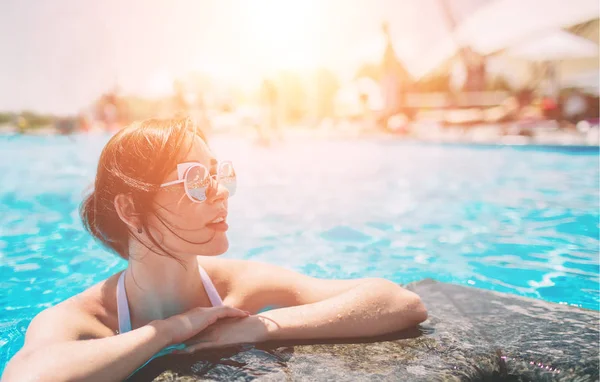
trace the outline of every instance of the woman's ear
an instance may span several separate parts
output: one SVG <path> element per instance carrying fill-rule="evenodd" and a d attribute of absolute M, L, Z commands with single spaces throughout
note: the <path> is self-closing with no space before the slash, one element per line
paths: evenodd
<path fill-rule="evenodd" d="M 141 227 L 141 222 L 139 218 L 139 214 L 137 213 L 133 199 L 131 194 L 119 194 L 115 196 L 114 201 L 115 210 L 122 221 L 134 231 L 138 231 Z"/>

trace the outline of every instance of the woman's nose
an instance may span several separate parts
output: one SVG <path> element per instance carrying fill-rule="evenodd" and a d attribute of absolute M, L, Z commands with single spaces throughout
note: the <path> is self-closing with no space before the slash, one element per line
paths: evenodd
<path fill-rule="evenodd" d="M 212 184 L 210 188 L 207 193 L 207 203 L 213 204 L 228 199 L 229 193 L 228 189 L 218 182 L 213 179 Z"/>

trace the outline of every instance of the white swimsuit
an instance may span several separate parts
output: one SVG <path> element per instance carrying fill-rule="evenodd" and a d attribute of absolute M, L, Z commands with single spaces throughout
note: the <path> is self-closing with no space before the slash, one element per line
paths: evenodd
<path fill-rule="evenodd" d="M 130 313 L 124 281 L 125 277 L 125 271 L 123 271 L 120 276 L 118 282 L 116 295 L 117 299 L 118 320 L 119 326 L 119 334 L 122 334 L 131 331 Z M 222 306 L 223 304 L 222 300 L 206 271 L 199 265 L 199 269 L 202 282 L 212 306 Z"/>
<path fill-rule="evenodd" d="M 129 306 L 124 282 L 125 278 L 125 271 L 123 271 L 119 277 L 116 294 L 117 300 L 117 307 L 119 330 L 119 334 L 123 334 L 132 330 L 131 323 Z M 222 306 L 223 302 L 209 276 L 203 268 L 199 264 L 199 269 L 202 282 L 212 306 Z M 178 344 L 166 348 L 157 353 L 141 366 L 136 371 L 145 365 L 153 359 L 163 355 L 171 353 L 173 350 L 185 348 L 185 344 Z"/>

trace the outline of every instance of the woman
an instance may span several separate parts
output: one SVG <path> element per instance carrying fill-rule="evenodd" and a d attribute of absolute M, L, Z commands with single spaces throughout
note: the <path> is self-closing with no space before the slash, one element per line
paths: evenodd
<path fill-rule="evenodd" d="M 107 144 L 100 157 L 94 189 L 81 206 L 82 219 L 89 232 L 107 247 L 129 261 L 127 268 L 83 292 L 42 312 L 33 319 L 27 331 L 25 345 L 7 366 L 3 381 L 44 380 L 109 380 L 124 379 L 155 355 L 171 351 L 191 353 L 203 349 L 270 340 L 356 337 L 378 335 L 411 327 L 427 319 L 426 311 L 417 295 L 383 279 L 320 280 L 272 265 L 248 261 L 215 258 L 228 250 L 227 227 L 228 198 L 235 192 L 235 173 L 230 162 L 218 162 L 209 149 L 203 136 L 188 120 L 159 120 L 153 119 L 134 124 L 120 131 Z M 267 307 L 276 308 L 259 314 Z"/>

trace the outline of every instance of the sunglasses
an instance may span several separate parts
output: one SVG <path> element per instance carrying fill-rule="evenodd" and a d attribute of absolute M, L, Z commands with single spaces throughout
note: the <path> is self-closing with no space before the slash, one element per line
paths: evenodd
<path fill-rule="evenodd" d="M 210 188 L 216 190 L 219 184 L 225 187 L 229 192 L 229 196 L 233 196 L 236 191 L 237 181 L 236 174 L 231 161 L 223 161 L 218 163 L 217 168 L 217 174 L 211 175 L 209 170 L 202 164 L 195 162 L 189 162 L 177 164 L 178 180 L 173 181 L 161 184 L 161 188 L 183 183 L 186 194 L 191 201 L 197 203 L 203 203 L 207 198 L 207 192 Z"/>

